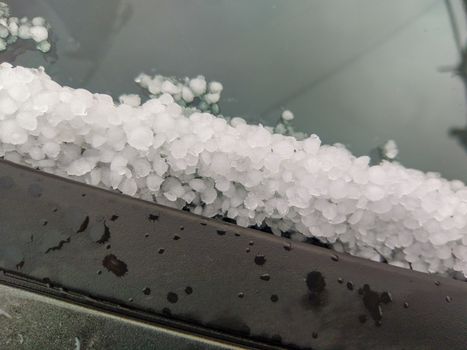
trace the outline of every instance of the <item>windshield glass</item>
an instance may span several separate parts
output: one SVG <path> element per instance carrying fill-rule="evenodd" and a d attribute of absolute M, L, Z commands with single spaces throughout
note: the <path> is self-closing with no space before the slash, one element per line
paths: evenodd
<path fill-rule="evenodd" d="M 52 52 L 46 55 L 34 50 L 16 48 L 6 61 L 29 67 L 44 66 L 48 74 L 59 83 L 102 93 L 109 93 L 115 98 L 124 93 L 142 92 L 133 79 L 142 72 L 179 77 L 203 75 L 208 79 L 222 82 L 224 89 L 220 105 L 222 113 L 229 116 L 241 116 L 250 122 L 274 126 L 284 110 L 290 110 L 295 117 L 292 123 L 295 130 L 319 135 L 324 144 L 342 143 L 356 155 L 370 155 L 375 163 L 379 160 L 381 147 L 389 140 L 394 140 L 399 152 L 396 159 L 405 166 L 422 170 L 440 172 L 444 178 L 467 181 L 467 143 L 465 94 L 462 76 L 462 60 L 465 35 L 465 19 L 462 1 L 393 0 L 314 1 L 304 0 L 221 1 L 213 0 L 180 1 L 168 0 L 88 0 L 74 1 L 52 0 L 15 0 L 10 3 L 13 12 L 32 17 L 41 13 L 51 25 L 54 44 Z"/>

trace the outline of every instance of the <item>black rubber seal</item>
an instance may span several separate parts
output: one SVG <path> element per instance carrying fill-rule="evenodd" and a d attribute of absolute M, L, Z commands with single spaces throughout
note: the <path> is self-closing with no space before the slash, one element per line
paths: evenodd
<path fill-rule="evenodd" d="M 75 300 L 121 313 L 132 312 L 134 317 L 191 329 L 199 333 L 208 332 L 246 346 L 329 349 L 467 349 L 467 283 L 415 272 L 336 253 L 313 245 L 294 242 L 265 233 L 197 216 L 53 176 L 0 160 L 0 266 L 4 272 L 0 277 L 6 283 Z"/>

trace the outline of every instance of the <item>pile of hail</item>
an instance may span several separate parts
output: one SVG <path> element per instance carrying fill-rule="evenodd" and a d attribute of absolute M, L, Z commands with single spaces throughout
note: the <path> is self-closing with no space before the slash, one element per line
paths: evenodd
<path fill-rule="evenodd" d="M 37 49 L 45 53 L 51 50 L 51 45 L 48 40 L 49 36 L 49 26 L 45 19 L 41 17 L 35 17 L 30 20 L 26 17 L 19 18 L 11 16 L 9 7 L 5 2 L 0 2 L 0 52 L 1 52 L 7 49 L 9 45 L 14 44 L 19 39 L 25 40 L 30 39 L 34 41 Z"/>
<path fill-rule="evenodd" d="M 383 161 L 376 165 L 370 165 L 368 156 L 355 157 L 343 145 L 322 145 L 318 135 L 299 138 L 274 132 L 274 128 L 248 124 L 241 118 L 226 118 L 215 116 L 212 109 L 216 103 L 223 85 L 209 84 L 201 77 L 177 83 L 173 80 L 143 76 L 138 78 L 142 86 L 148 88 L 152 96 L 144 103 L 135 95 L 123 96 L 118 104 L 110 96 L 61 86 L 50 78 L 43 69 L 30 69 L 3 63 L 0 67 L 0 157 L 93 185 L 116 190 L 126 194 L 209 217 L 230 218 L 242 226 L 268 227 L 277 235 L 287 233 L 297 238 L 314 237 L 331 245 L 334 249 L 362 257 L 420 271 L 444 274 L 462 278 L 467 275 L 467 188 L 461 181 L 448 181 L 436 173 L 428 173 L 406 168 L 396 162 Z M 392 143 L 386 146 L 388 159 L 397 156 L 396 148 Z M 288 111 L 283 112 L 280 123 L 287 125 L 294 116 Z M 209 104 L 208 108 L 198 108 L 201 100 Z M 189 105 L 197 98 L 197 106 Z"/>

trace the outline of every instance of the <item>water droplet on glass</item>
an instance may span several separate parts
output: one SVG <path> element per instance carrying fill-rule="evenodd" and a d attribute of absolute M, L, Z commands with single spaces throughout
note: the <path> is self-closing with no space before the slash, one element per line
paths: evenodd
<path fill-rule="evenodd" d="M 308 272 L 306 279 L 306 283 L 309 291 L 314 294 L 318 294 L 324 291 L 326 284 L 325 280 L 322 274 L 318 271 L 313 271 L 309 273 Z"/>
<path fill-rule="evenodd" d="M 385 304 L 389 304 L 388 303 L 392 302 L 392 296 L 390 292 L 385 291 L 385 292 L 382 293 L 380 299 L 381 297 L 381 301 Z"/>
<path fill-rule="evenodd" d="M 77 232 L 78 233 L 84 232 L 87 228 L 89 223 L 89 216 L 86 216 L 81 224 L 78 229 Z"/>
<path fill-rule="evenodd" d="M 265 264 L 266 260 L 265 256 L 263 255 L 256 255 L 256 256 L 254 260 L 256 264 L 261 266 Z"/>
<path fill-rule="evenodd" d="M 178 299 L 178 295 L 177 294 L 173 292 L 169 292 L 167 295 L 167 300 L 171 303 L 177 303 Z"/>
<path fill-rule="evenodd" d="M 151 214 L 148 215 L 148 220 L 152 222 L 154 222 L 158 220 L 159 219 L 159 215 Z"/>
<path fill-rule="evenodd" d="M 45 235 L 41 244 L 41 249 L 45 254 L 62 249 L 65 245 L 71 241 L 69 234 L 58 230 L 52 229 L 48 231 L 46 237 Z"/>
<path fill-rule="evenodd" d="M 127 264 L 122 261 L 118 259 L 115 255 L 111 254 L 109 254 L 104 258 L 102 263 L 105 268 L 116 275 L 116 276 L 120 277 L 126 274 L 128 271 Z"/>
<path fill-rule="evenodd" d="M 25 261 L 24 263 L 24 260 L 20 261 L 20 262 L 16 264 L 16 268 L 17 270 L 21 270 L 24 265 Z"/>
<path fill-rule="evenodd" d="M 390 296 L 387 292 L 379 293 L 375 291 L 371 290 L 370 286 L 367 284 L 365 284 L 362 289 L 364 307 L 369 311 L 370 315 L 375 322 L 377 326 L 381 325 L 381 321 L 383 316 L 383 311 L 382 307 L 383 303 L 383 300 L 389 300 Z M 383 295 L 388 294 L 383 298 Z"/>

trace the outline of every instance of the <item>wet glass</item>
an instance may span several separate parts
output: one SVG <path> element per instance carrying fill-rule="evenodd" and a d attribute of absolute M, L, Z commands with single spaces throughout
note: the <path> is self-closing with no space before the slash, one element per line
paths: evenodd
<path fill-rule="evenodd" d="M 118 96 L 123 93 L 142 92 L 134 83 L 134 78 L 142 72 L 181 77 L 202 74 L 209 80 L 219 80 L 224 86 L 223 98 L 220 103 L 223 115 L 242 116 L 251 122 L 275 125 L 284 109 L 290 109 L 295 115 L 296 130 L 319 135 L 324 143 L 343 143 L 356 155 L 370 154 L 389 139 L 395 140 L 400 150 L 398 159 L 404 166 L 441 173 L 446 178 L 467 181 L 467 143 L 465 91 L 462 76 L 462 59 L 467 36 L 465 10 L 460 0 L 443 1 L 411 0 L 255 0 L 190 0 L 7 0 L 16 16 L 44 16 L 52 25 L 54 50 L 45 56 L 28 46 L 17 45 L 5 55 L 7 61 L 30 67 L 44 66 L 52 78 L 63 84 Z"/>

